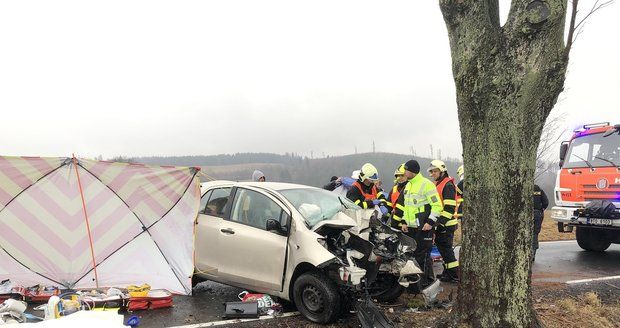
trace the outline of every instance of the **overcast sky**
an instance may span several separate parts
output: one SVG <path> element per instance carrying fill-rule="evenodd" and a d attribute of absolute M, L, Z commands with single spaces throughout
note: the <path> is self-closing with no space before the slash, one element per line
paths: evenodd
<path fill-rule="evenodd" d="M 408 153 L 412 145 L 418 155 L 429 156 L 431 143 L 445 155 L 460 156 L 461 152 L 447 32 L 436 1 L 289 1 L 109 1 L 0 1 L 0 155 L 67 156 L 74 152 L 81 157 L 128 155 L 193 155 L 244 152 L 294 152 L 318 156 L 370 151 L 373 139 L 378 151 Z M 566 114 L 565 125 L 567 129 L 592 121 L 620 121 L 620 61 L 620 5 L 616 3 L 591 17 L 573 49 L 565 90 L 555 111 Z M 582 0 L 584 12 L 594 1 Z"/>

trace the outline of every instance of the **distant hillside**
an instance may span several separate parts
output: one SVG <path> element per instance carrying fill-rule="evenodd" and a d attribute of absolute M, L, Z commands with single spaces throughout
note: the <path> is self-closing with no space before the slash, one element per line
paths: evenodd
<path fill-rule="evenodd" d="M 369 162 L 376 166 L 384 183 L 384 189 L 389 189 L 393 184 L 393 173 L 397 166 L 413 157 L 408 155 L 389 153 L 368 153 L 312 159 L 294 154 L 250 153 L 227 155 L 197 156 L 145 157 L 123 159 L 147 164 L 193 166 L 200 166 L 205 174 L 217 179 L 240 181 L 250 180 L 253 171 L 257 169 L 262 171 L 269 181 L 291 182 L 320 187 L 328 183 L 331 176 L 350 176 L 352 171 L 360 168 L 364 163 Z M 553 188 L 555 184 L 555 175 L 557 168 L 553 169 L 541 175 L 537 182 L 547 194 L 552 205 L 553 203 Z M 456 176 L 456 170 L 460 163 L 455 160 L 445 160 L 450 174 Z M 425 175 L 431 159 L 416 156 Z"/>
<path fill-rule="evenodd" d="M 397 166 L 413 157 L 408 155 L 389 153 L 368 153 L 312 159 L 291 154 L 282 155 L 266 153 L 243 153 L 231 155 L 162 157 L 144 157 L 131 159 L 137 162 L 149 164 L 167 165 L 200 166 L 206 174 L 217 179 L 234 180 L 250 180 L 253 171 L 257 169 L 263 171 L 269 181 L 291 182 L 320 187 L 329 182 L 330 176 L 350 176 L 352 171 L 360 168 L 364 163 L 369 162 L 376 166 L 384 183 L 384 187 L 390 188 L 393 183 L 393 173 Z M 446 163 L 451 174 L 455 175 L 456 168 L 461 164 L 447 159 Z M 431 159 L 419 157 L 414 157 L 420 162 L 421 168 L 425 172 L 430 163 Z"/>

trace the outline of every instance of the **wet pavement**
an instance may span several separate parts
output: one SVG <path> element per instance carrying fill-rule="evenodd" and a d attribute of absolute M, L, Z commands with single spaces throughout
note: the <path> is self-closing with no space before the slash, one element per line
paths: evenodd
<path fill-rule="evenodd" d="M 605 253 L 595 253 L 583 251 L 575 241 L 561 241 L 557 242 L 541 242 L 533 269 L 533 283 L 542 282 L 562 283 L 572 280 L 620 275 L 620 245 L 612 245 Z M 166 327 L 188 325 L 222 320 L 224 306 L 223 302 L 236 301 L 241 289 L 212 282 L 204 282 L 194 288 L 194 296 L 175 296 L 174 301 L 174 307 L 169 309 L 162 309 L 150 311 L 142 311 L 131 313 L 141 317 L 141 327 Z M 441 263 L 435 263 L 435 274 L 441 273 Z"/>
<path fill-rule="evenodd" d="M 568 282 L 566 281 L 615 276 L 620 276 L 620 244 L 612 244 L 606 252 L 588 252 L 581 249 L 578 245 L 576 241 L 558 241 L 556 242 L 541 242 L 533 268 L 533 280 L 541 282 Z"/>
<path fill-rule="evenodd" d="M 175 296 L 173 300 L 174 308 L 141 311 L 140 310 L 124 316 L 127 318 L 133 315 L 139 316 L 141 321 L 140 327 L 168 327 L 194 324 L 221 320 L 224 313 L 224 307 L 223 303 L 238 300 L 237 295 L 244 290 L 237 288 L 213 282 L 208 281 L 199 284 L 194 288 L 192 296 Z"/>

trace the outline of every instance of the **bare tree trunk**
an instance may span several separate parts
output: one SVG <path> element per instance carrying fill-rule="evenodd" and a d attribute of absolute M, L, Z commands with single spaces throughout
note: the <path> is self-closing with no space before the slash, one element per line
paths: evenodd
<path fill-rule="evenodd" d="M 513 0 L 508 20 L 504 26 L 500 27 L 498 0 L 467 1 L 463 0 L 440 0 L 441 9 L 449 32 L 465 167 L 466 173 L 463 243 L 461 254 L 461 283 L 454 314 L 449 325 L 466 324 L 473 327 L 538 327 L 539 323 L 533 310 L 530 285 L 531 262 L 533 181 L 536 164 L 536 152 L 544 123 L 563 88 L 568 59 L 563 37 L 567 0 L 525 1 Z"/>

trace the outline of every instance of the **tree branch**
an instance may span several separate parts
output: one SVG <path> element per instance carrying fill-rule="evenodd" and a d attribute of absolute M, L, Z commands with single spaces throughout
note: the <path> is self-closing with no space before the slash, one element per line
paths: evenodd
<path fill-rule="evenodd" d="M 457 25 L 463 22 L 476 23 L 481 25 L 485 25 L 490 28 L 499 28 L 499 0 L 489 0 L 477 2 L 473 2 L 466 0 L 440 0 L 439 3 L 444 19 L 448 25 Z"/>
<path fill-rule="evenodd" d="M 487 4 L 488 14 L 491 25 L 499 28 L 500 26 L 499 2 L 499 0 L 487 0 Z"/>
<path fill-rule="evenodd" d="M 584 25 L 583 25 L 590 16 L 599 10 L 608 6 L 615 1 L 613 0 L 608 0 L 600 4 L 600 0 L 596 0 L 593 6 L 585 17 L 581 19 L 577 24 L 576 22 L 576 18 L 578 10 L 578 6 L 579 0 L 573 0 L 572 2 L 571 19 L 569 28 L 569 32 L 565 49 L 565 57 L 568 58 L 573 45 L 579 35 L 580 35 Z M 577 32 L 575 35 L 575 30 Z"/>
<path fill-rule="evenodd" d="M 565 58 L 569 58 L 570 51 L 572 47 L 574 40 L 575 25 L 578 5 L 579 0 L 573 0 L 572 2 L 571 17 L 567 42 L 565 49 Z"/>
<path fill-rule="evenodd" d="M 609 0 L 599 5 L 597 4 L 601 1 L 599 0 L 597 0 L 590 11 L 575 27 L 575 28 L 579 28 L 589 17 L 597 11 L 610 5 L 615 0 Z"/>

